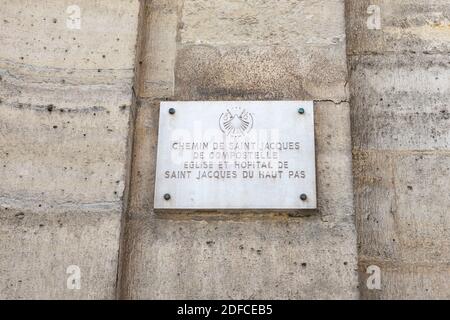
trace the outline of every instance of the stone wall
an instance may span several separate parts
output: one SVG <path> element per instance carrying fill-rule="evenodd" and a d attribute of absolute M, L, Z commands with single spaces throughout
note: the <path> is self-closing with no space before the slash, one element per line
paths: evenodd
<path fill-rule="evenodd" d="M 0 26 L 0 236 L 0 298 L 115 298 L 120 228 L 124 191 L 127 181 L 128 134 L 130 126 L 130 109 L 132 102 L 132 88 L 139 1 L 103 1 L 76 0 L 81 12 L 81 29 L 67 28 L 67 8 L 73 1 L 47 0 L 43 1 L 21 0 L 0 0 Z M 71 265 L 79 266 L 81 273 L 81 290 L 67 290 L 67 268 Z"/>
<path fill-rule="evenodd" d="M 450 183 L 450 108 L 450 7 L 448 1 L 387 1 L 349 0 L 347 4 L 347 27 L 349 64 L 351 69 L 351 103 L 355 190 L 355 208 L 357 213 L 359 246 L 359 265 L 362 297 L 368 299 L 384 298 L 450 298 Z M 365 283 L 367 277 L 366 268 L 371 265 L 375 265 L 381 268 L 381 290 L 368 290 Z M 369 5 L 377 5 L 380 10 L 381 24 L 380 29 L 368 29 L 367 24 Z"/>
<path fill-rule="evenodd" d="M 336 0 L 319 1 L 269 0 L 249 2 L 243 1 L 148 0 L 141 30 L 144 34 L 140 63 L 137 115 L 134 138 L 129 210 L 122 254 L 120 297 L 125 299 L 148 298 L 201 298 L 205 299 L 230 298 L 256 299 L 279 298 L 358 298 L 357 277 L 356 237 L 354 219 L 351 167 L 350 111 L 347 99 L 347 71 L 345 41 L 344 1 Z M 154 177 L 159 101 L 164 100 L 315 100 L 318 192 L 318 211 L 293 213 L 265 212 L 154 213 L 153 208 Z"/>
<path fill-rule="evenodd" d="M 450 298 L 449 210 L 450 206 L 449 97 L 449 1 L 325 0 L 260 0 L 256 1 L 192 0 L 76 0 L 81 12 L 80 28 L 69 27 L 73 0 L 0 0 L 0 273 L 0 299 L 22 298 L 109 299 L 177 298 L 310 299 Z M 315 100 L 318 210 L 292 212 L 153 212 L 153 200 L 159 102 L 165 100 Z M 381 268 L 381 290 L 369 290 L 366 285 L 368 267 L 374 265 Z M 81 273 L 81 288 L 73 291 L 67 287 L 67 267 L 78 266 Z M 381 18 L 379 26 L 367 22 L 378 10 Z"/>

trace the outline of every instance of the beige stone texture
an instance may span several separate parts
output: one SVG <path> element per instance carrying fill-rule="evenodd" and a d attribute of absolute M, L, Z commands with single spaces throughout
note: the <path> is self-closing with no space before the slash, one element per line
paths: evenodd
<path fill-rule="evenodd" d="M 0 16 L 0 151 L 0 217 L 1 221 L 0 298 L 65 298 L 69 299 L 114 298 L 118 265 L 120 226 L 127 175 L 128 143 L 139 1 L 76 1 L 81 10 L 81 29 L 69 29 L 66 24 L 69 14 L 66 10 L 71 1 L 2 1 Z M 69 290 L 65 282 L 69 276 L 66 272 L 68 265 L 78 265 L 81 271 L 81 290 Z"/>
<path fill-rule="evenodd" d="M 349 54 L 385 53 L 390 52 L 423 52 L 434 53 L 439 52 L 444 53 L 450 51 L 450 7 L 447 0 L 433 0 L 429 1 L 411 0 L 394 1 L 386 0 L 351 0 L 346 2 L 346 13 L 348 48 Z M 381 22 L 380 29 L 368 28 L 368 22 L 375 14 L 369 9 L 370 5 L 379 7 Z"/>
<path fill-rule="evenodd" d="M 69 0 L 0 0 L 0 299 L 177 299 L 400 299 L 450 299 L 450 205 L 449 96 L 450 8 L 448 1 L 328 0 L 231 0 L 79 0 L 81 29 L 67 28 Z M 165 212 L 153 210 L 153 202 L 159 102 L 163 100 L 314 100 L 318 210 L 256 211 Z M 71 291 L 67 286 L 67 266 L 81 267 L 81 289 Z M 375 265 L 381 268 L 381 289 L 368 289 L 366 268 Z M 367 25 L 370 5 L 380 8 L 380 29 L 370 29 Z"/>
<path fill-rule="evenodd" d="M 449 41 L 450 37 L 449 8 L 447 1 L 355 1 L 347 1 L 347 25 L 350 80 L 355 206 L 358 233 L 361 298 L 369 299 L 448 299 L 450 295 L 450 253 L 449 248 L 450 232 L 450 187 L 449 182 L 450 154 L 449 149 L 450 137 L 449 96 L 450 80 Z M 381 12 L 381 30 L 369 30 L 366 25 L 368 15 L 366 11 L 369 4 L 379 5 Z M 372 264 L 381 268 L 381 290 L 375 290 L 368 287 L 366 270 Z"/>

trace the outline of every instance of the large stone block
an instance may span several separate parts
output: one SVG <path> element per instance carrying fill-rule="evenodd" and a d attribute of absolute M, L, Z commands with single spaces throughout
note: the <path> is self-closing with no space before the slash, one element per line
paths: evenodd
<path fill-rule="evenodd" d="M 431 265 L 449 263 L 450 259 L 448 234 L 450 227 L 448 212 L 450 205 L 448 178 L 450 167 L 450 155 L 419 152 L 404 155 L 393 152 L 388 153 L 377 151 L 367 152 L 361 151 L 355 153 L 354 163 L 355 185 L 355 203 L 358 214 L 358 228 L 361 260 L 389 261 L 395 264 L 401 262 L 414 264 L 423 263 Z"/>
<path fill-rule="evenodd" d="M 247 221 L 240 218 L 236 221 L 220 218 L 209 217 L 198 221 L 186 217 L 180 220 L 146 214 L 132 217 L 128 226 L 133 230 L 129 250 L 128 272 L 122 293 L 124 298 L 181 299 L 291 299 L 309 298 L 336 299 L 343 298 L 354 299 L 358 297 L 355 269 L 356 265 L 355 244 L 353 238 L 354 230 L 350 223 L 338 225 L 321 222 L 319 217 L 274 220 L 253 218 Z"/>
<path fill-rule="evenodd" d="M 8 209 L 2 205 L 0 211 L 0 299 L 112 299 L 115 295 L 118 255 L 118 237 L 120 226 L 120 216 L 116 213 L 71 212 L 48 214 L 25 210 Z M 70 275 L 77 276 L 69 266 L 78 266 L 80 273 L 80 289 L 74 289 Z"/>
<path fill-rule="evenodd" d="M 145 24 L 142 32 L 144 36 L 142 43 L 143 48 L 140 60 L 141 67 L 139 72 L 142 80 L 141 81 L 140 96 L 145 97 L 163 99 L 173 97 L 174 91 L 174 69 L 177 51 L 177 39 L 179 24 L 179 13 L 181 6 L 181 0 L 158 0 L 156 1 L 147 1 L 146 5 L 143 9 L 146 15 Z"/>
<path fill-rule="evenodd" d="M 338 52 L 331 48 L 297 48 L 277 46 L 267 47 L 223 47 L 219 48 L 201 45 L 183 45 L 178 50 L 175 74 L 175 98 L 183 100 L 199 100 L 234 99 L 261 100 L 265 99 L 274 100 L 292 99 L 301 100 L 332 100 L 338 102 L 347 100 L 346 80 L 347 71 L 344 51 Z"/>
<path fill-rule="evenodd" d="M 450 187 L 449 183 L 450 169 L 450 152 L 443 152 L 442 154 L 428 153 L 420 153 L 408 155 L 399 155 L 394 165 L 396 178 L 395 189 L 397 197 L 397 211 L 396 226 L 398 233 L 396 240 L 402 248 L 398 258 L 404 260 L 422 262 L 445 263 L 450 264 L 450 213 Z"/>
<path fill-rule="evenodd" d="M 0 15 L 0 36 L 2 43 L 0 50 L 0 59 L 31 65 L 35 67 L 77 69 L 132 69 L 134 65 L 134 58 L 139 1 L 135 0 L 116 1 L 100 0 L 93 3 L 89 0 L 66 1 L 46 0 L 37 2 L 32 0 L 2 0 L 0 4 L 2 8 Z M 74 10 L 68 7 L 75 4 L 80 8 L 80 29 L 72 28 L 76 25 L 66 21 L 78 17 Z"/>
<path fill-rule="evenodd" d="M 346 2 L 347 35 L 348 41 L 348 50 L 350 54 L 391 52 L 435 52 L 448 53 L 450 49 L 450 44 L 448 40 L 450 36 L 450 7 L 447 0 L 422 1 L 415 0 L 392 1 L 388 0 L 351 0 Z M 378 12 L 380 19 L 379 29 L 373 22 L 377 19 Z"/>
<path fill-rule="evenodd" d="M 448 149 L 450 145 L 450 88 L 448 84 L 450 75 L 450 59 L 448 55 L 434 55 L 407 54 L 403 55 L 380 55 L 355 57 L 350 60 L 352 71 L 351 78 L 352 132 L 353 144 L 356 149 L 396 150 L 419 150 Z"/>
<path fill-rule="evenodd" d="M 54 104 L 39 105 L 6 100 L 1 103 L 0 136 L 0 173 L 3 177 L 0 187 L 0 195 L 1 203 L 15 208 L 28 208 L 39 211 L 43 210 L 47 212 L 70 209 L 88 210 L 99 209 L 120 212 L 122 207 L 122 197 L 125 185 L 125 173 L 130 100 L 125 101 L 128 105 L 117 104 L 118 100 L 109 105 L 106 97 L 103 102 L 99 96 L 94 102 L 81 98 L 70 106 L 61 101 L 55 101 Z"/>
<path fill-rule="evenodd" d="M 152 102 L 147 100 L 140 102 L 136 111 L 136 117 L 134 133 L 134 144 L 140 147 L 133 149 L 133 164 L 131 168 L 131 172 L 129 210 L 131 212 L 149 212 L 153 209 L 154 191 L 156 164 L 156 157 L 158 137 L 159 107 L 159 102 Z"/>
<path fill-rule="evenodd" d="M 187 0 L 183 3 L 180 30 L 180 41 L 184 44 L 199 44 L 215 46 L 268 46 L 272 45 L 282 47 L 288 46 L 297 47 L 313 47 L 318 51 L 323 47 L 334 47 L 337 51 L 345 49 L 344 0 L 301 1 L 295 0 L 287 0 L 229 1 Z"/>
<path fill-rule="evenodd" d="M 348 103 L 335 104 L 331 102 L 318 102 L 314 103 L 315 121 L 316 161 L 318 203 L 319 211 L 323 219 L 329 219 L 338 220 L 347 215 L 347 223 L 353 223 L 354 214 L 353 205 L 353 190 L 351 181 L 352 171 L 351 138 L 350 140 L 350 109 Z"/>
<path fill-rule="evenodd" d="M 397 237 L 397 231 L 395 228 L 395 192 L 393 170 L 393 158 L 388 154 L 376 151 L 372 152 L 362 151 L 354 151 L 353 162 L 355 208 L 357 223 L 359 254 L 360 258 L 368 257 L 379 260 L 386 260 L 394 259 L 399 254 L 397 242 L 391 241 Z"/>

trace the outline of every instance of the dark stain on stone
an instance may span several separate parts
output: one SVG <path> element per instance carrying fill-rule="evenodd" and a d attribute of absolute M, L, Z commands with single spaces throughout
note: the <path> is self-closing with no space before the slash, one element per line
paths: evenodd
<path fill-rule="evenodd" d="M 11 107 L 14 107 L 18 109 L 31 109 L 37 111 L 45 112 L 49 112 L 57 110 L 57 108 L 61 113 L 65 112 L 72 113 L 78 113 L 85 114 L 93 112 L 97 113 L 106 111 L 105 107 L 101 106 L 83 107 L 77 108 L 73 108 L 59 109 L 54 105 L 53 104 L 41 105 L 34 105 L 27 103 L 19 103 L 16 105 L 11 105 Z"/>
<path fill-rule="evenodd" d="M 301 264 L 302 267 L 306 267 L 307 265 L 308 264 L 304 262 L 302 263 Z"/>
<path fill-rule="evenodd" d="M 21 220 L 23 219 L 25 215 L 24 214 L 23 212 L 18 212 L 20 213 L 16 213 L 15 216 L 17 218 Z"/>
<path fill-rule="evenodd" d="M 197 92 L 200 96 L 207 97 L 213 96 L 216 97 L 233 97 L 237 98 L 242 97 L 256 97 L 263 96 L 268 93 L 266 92 L 256 90 L 252 90 L 248 89 L 249 90 L 234 88 L 222 88 L 198 87 Z"/>
<path fill-rule="evenodd" d="M 210 240 L 211 241 L 206 241 L 206 244 L 209 246 L 211 246 L 215 244 L 215 242 Z"/>

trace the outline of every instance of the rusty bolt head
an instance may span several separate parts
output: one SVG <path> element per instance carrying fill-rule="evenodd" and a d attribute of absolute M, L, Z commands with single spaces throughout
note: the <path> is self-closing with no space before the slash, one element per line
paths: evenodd
<path fill-rule="evenodd" d="M 170 194 L 166 193 L 165 195 L 164 193 L 164 199 L 167 201 L 171 199 L 171 198 Z"/>
<path fill-rule="evenodd" d="M 306 201 L 307 199 L 307 195 L 306 194 L 302 194 L 301 193 L 300 198 L 302 201 Z"/>

